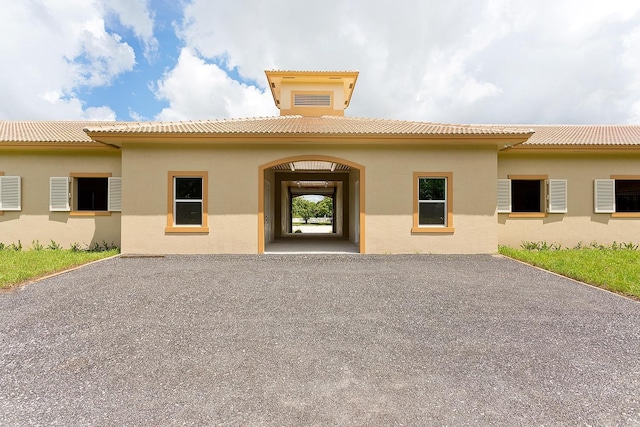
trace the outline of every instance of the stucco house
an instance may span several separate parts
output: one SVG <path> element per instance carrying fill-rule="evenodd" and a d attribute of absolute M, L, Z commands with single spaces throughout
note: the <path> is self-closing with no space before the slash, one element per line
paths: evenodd
<path fill-rule="evenodd" d="M 640 125 L 461 125 L 345 117 L 359 72 L 266 71 L 266 77 L 280 116 L 263 118 L 145 123 L 121 122 L 0 121 L 0 243 L 53 240 L 68 247 L 71 243 L 114 242 L 126 254 L 205 253 L 262 253 L 281 240 L 309 242 L 308 237 L 292 233 L 291 199 L 299 195 L 322 194 L 334 200 L 333 240 L 350 243 L 359 253 L 494 253 L 499 244 L 518 246 L 523 240 L 556 242 L 569 247 L 580 242 L 640 242 Z"/>

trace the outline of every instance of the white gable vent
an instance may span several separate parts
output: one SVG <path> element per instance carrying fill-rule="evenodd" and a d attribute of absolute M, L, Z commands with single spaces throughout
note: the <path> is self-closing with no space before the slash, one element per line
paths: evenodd
<path fill-rule="evenodd" d="M 294 105 L 297 106 L 331 107 L 331 94 L 294 94 Z"/>

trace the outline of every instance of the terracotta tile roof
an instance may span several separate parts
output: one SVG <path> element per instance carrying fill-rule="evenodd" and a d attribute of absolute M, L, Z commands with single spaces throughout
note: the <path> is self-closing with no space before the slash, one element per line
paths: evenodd
<path fill-rule="evenodd" d="M 533 128 L 535 132 L 531 138 L 522 145 L 527 146 L 605 146 L 640 146 L 640 125 L 527 125 L 527 127 Z"/>
<path fill-rule="evenodd" d="M 105 125 L 110 126 L 123 124 L 123 122 L 105 122 L 83 121 L 0 121 L 0 144 L 7 143 L 93 143 L 92 139 L 82 130 L 88 126 L 94 126 Z"/>
<path fill-rule="evenodd" d="M 278 116 L 274 117 L 240 119 L 167 122 L 130 123 L 108 126 L 100 125 L 87 126 L 87 132 L 91 134 L 147 134 L 162 133 L 185 134 L 219 134 L 223 135 L 238 134 L 264 134 L 275 135 L 296 134 L 319 135 L 325 134 L 336 135 L 490 135 L 526 135 L 530 133 L 530 129 L 513 129 L 505 127 L 477 126 L 391 120 L 381 119 L 354 118 L 331 116 L 313 117 L 293 116 Z"/>
<path fill-rule="evenodd" d="M 572 146 L 640 146 L 640 125 L 463 125 L 405 121 L 327 116 L 323 117 L 278 116 L 261 118 L 175 122 L 116 122 L 74 121 L 0 121 L 0 145 L 16 143 L 24 144 L 53 143 L 93 143 L 85 130 L 93 134 L 132 134 L 136 133 L 151 134 L 159 133 L 241 135 L 258 134 L 277 135 L 281 134 L 336 135 L 519 135 L 527 135 L 532 128 L 535 132 L 521 147 Z"/>

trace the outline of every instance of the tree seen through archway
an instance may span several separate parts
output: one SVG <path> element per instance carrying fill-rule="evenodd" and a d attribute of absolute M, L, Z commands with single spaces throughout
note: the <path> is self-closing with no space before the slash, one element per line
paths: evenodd
<path fill-rule="evenodd" d="M 333 201 L 330 197 L 314 195 L 305 195 L 301 196 L 297 196 L 292 199 L 292 217 L 303 219 L 305 224 L 309 224 L 309 219 L 314 218 L 321 218 L 331 220 L 333 217 Z M 323 198 L 318 201 L 312 201 L 320 197 Z"/>

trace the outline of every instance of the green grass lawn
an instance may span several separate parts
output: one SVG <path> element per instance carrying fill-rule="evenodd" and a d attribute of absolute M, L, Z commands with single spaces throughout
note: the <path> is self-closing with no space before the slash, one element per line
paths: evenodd
<path fill-rule="evenodd" d="M 501 247 L 498 251 L 504 255 L 577 280 L 597 286 L 611 291 L 640 299 L 640 251 L 636 250 L 604 248 L 600 249 L 591 248 L 546 250 L 532 250 Z"/>
<path fill-rule="evenodd" d="M 0 250 L 0 289 L 4 288 L 8 288 L 26 281 L 92 261 L 119 254 L 117 249 L 110 250 L 101 251 L 43 250 L 29 250 L 25 251 L 7 250 Z"/>

